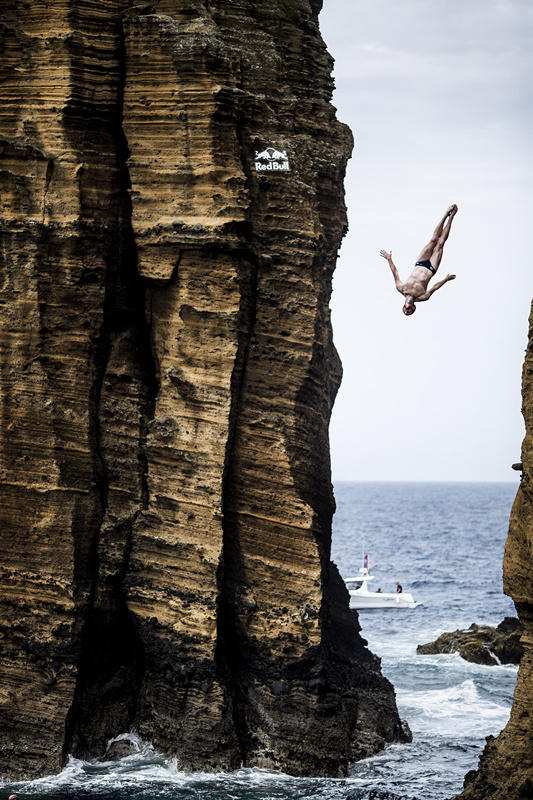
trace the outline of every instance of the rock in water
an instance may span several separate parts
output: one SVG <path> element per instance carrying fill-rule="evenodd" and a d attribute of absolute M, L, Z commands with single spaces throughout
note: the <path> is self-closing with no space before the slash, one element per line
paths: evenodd
<path fill-rule="evenodd" d="M 368 800 L 404 800 L 399 795 L 386 791 L 373 789 L 369 792 L 368 796 Z M 353 800 L 356 800 L 355 796 Z M 361 796 L 359 794 L 359 799 Z"/>
<path fill-rule="evenodd" d="M 122 735 L 110 741 L 107 746 L 103 758 L 104 761 L 115 761 L 135 754 L 139 752 L 139 745 L 136 740 L 126 735 Z"/>
<path fill-rule="evenodd" d="M 461 800 L 526 800 L 533 797 L 533 577 L 532 561 L 533 541 L 533 308 L 532 304 L 529 329 L 529 340 L 522 376 L 522 407 L 526 428 L 526 433 L 522 448 L 523 474 L 511 514 L 509 532 L 506 544 L 504 560 L 504 591 L 514 599 L 518 615 L 524 629 L 522 640 L 524 651 L 519 668 L 510 720 L 498 737 L 488 737 L 486 746 L 481 756 L 478 770 L 467 773 Z"/>
<path fill-rule="evenodd" d="M 337 121 L 331 103 L 332 63 L 317 29 L 320 0 L 274 0 L 268 3 L 183 0 L 98 0 L 36 0 L 32 4 L 5 0 L 2 6 L 2 81 L 0 85 L 1 296 L 1 608 L 0 773 L 28 777 L 60 769 L 66 754 L 101 758 L 108 740 L 132 728 L 187 769 L 218 769 L 241 765 L 279 768 L 297 774 L 346 774 L 349 763 L 403 737 L 392 688 L 361 637 L 343 582 L 329 558 L 333 507 L 327 424 L 342 371 L 333 345 L 328 304 L 337 251 L 346 227 L 342 182 L 352 142 L 349 130 Z"/>
<path fill-rule="evenodd" d="M 518 664 L 523 654 L 523 647 L 521 643 L 522 625 L 517 618 L 506 617 L 497 627 L 483 626 L 472 624 L 468 630 L 459 630 L 443 633 L 435 641 L 425 644 L 418 645 L 417 650 L 419 654 L 457 653 L 466 660 L 475 663 L 488 665 L 507 664 Z"/>

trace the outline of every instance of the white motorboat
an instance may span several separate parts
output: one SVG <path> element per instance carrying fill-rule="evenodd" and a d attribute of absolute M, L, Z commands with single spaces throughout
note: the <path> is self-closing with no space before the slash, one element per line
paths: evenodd
<path fill-rule="evenodd" d="M 412 609 L 419 605 L 414 599 L 411 593 L 402 590 L 391 593 L 369 590 L 368 583 L 376 578 L 370 574 L 368 567 L 368 559 L 365 554 L 363 565 L 360 569 L 358 575 L 354 577 L 348 577 L 344 579 L 350 595 L 350 607 L 358 609 Z"/>

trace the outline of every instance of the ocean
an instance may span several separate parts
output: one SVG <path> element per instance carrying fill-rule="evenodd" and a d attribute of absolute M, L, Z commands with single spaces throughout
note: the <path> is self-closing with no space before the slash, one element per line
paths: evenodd
<path fill-rule="evenodd" d="M 259 770 L 244 769 L 230 774 L 184 773 L 145 743 L 139 741 L 139 753 L 112 764 L 94 764 L 71 759 L 61 774 L 0 788 L 0 797 L 16 791 L 18 798 L 98 798 L 102 800 L 414 800 L 445 800 L 461 790 L 464 773 L 475 767 L 486 736 L 497 734 L 508 720 L 517 671 L 513 666 L 486 667 L 467 663 L 455 655 L 417 656 L 416 645 L 436 638 L 442 631 L 468 627 L 472 622 L 496 624 L 506 615 L 515 615 L 513 603 L 502 592 L 501 567 L 509 514 L 517 485 L 510 483 L 336 483 L 337 511 L 334 520 L 332 556 L 344 577 L 359 570 L 363 547 L 369 553 L 372 570 L 384 591 L 393 591 L 397 580 L 422 604 L 413 610 L 360 612 L 362 632 L 373 652 L 382 658 L 382 669 L 395 687 L 401 716 L 408 721 L 414 736 L 412 744 L 391 746 L 379 755 L 355 764 L 348 779 L 305 779 Z"/>

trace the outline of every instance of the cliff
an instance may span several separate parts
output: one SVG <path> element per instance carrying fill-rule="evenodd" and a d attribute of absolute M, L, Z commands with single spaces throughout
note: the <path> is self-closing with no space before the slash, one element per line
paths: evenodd
<path fill-rule="evenodd" d="M 327 426 L 342 371 L 332 341 L 328 306 L 337 251 L 347 225 L 341 185 L 353 141 L 330 104 L 332 62 L 318 33 L 319 0 L 274 0 L 268 3 L 214 0 L 34 0 L 7 0 L 2 4 L 0 94 L 0 380 L 1 384 L 0 773 L 11 777 L 39 775 L 60 769 L 67 754 L 99 758 L 109 738 L 133 728 L 187 768 L 276 767 L 298 774 L 345 774 L 350 762 L 403 737 L 392 688 L 380 673 L 379 660 L 367 650 L 330 553 L 332 501 Z"/>
<path fill-rule="evenodd" d="M 506 544 L 504 560 L 504 591 L 513 598 L 524 631 L 521 639 L 524 651 L 520 663 L 510 720 L 498 737 L 488 737 L 486 746 L 481 756 L 478 770 L 466 774 L 463 793 L 459 796 L 463 800 L 524 800 L 533 796 L 533 577 L 532 562 L 533 540 L 533 308 L 532 304 L 529 329 L 529 339 L 522 375 L 522 409 L 526 427 L 526 433 L 522 448 L 523 474 L 511 514 L 509 532 Z"/>

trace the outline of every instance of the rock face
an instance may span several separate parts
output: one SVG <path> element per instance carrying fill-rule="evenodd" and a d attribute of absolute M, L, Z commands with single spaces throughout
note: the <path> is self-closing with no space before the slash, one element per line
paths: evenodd
<path fill-rule="evenodd" d="M 464 659 L 471 662 L 485 665 L 510 664 L 518 664 L 523 654 L 523 647 L 521 643 L 521 638 L 523 627 L 517 618 L 506 617 L 497 627 L 481 626 L 473 623 L 468 630 L 458 630 L 443 633 L 435 641 L 417 646 L 417 653 L 422 654 L 458 653 Z"/>
<path fill-rule="evenodd" d="M 510 720 L 498 737 L 488 737 L 485 749 L 480 759 L 479 769 L 466 774 L 464 789 L 460 796 L 462 800 L 522 800 L 533 797 L 533 571 L 532 564 L 533 542 L 533 308 L 532 304 L 529 329 L 529 341 L 524 364 L 522 380 L 523 413 L 526 427 L 526 433 L 522 448 L 523 474 L 511 514 L 509 532 L 504 555 L 504 591 L 513 598 L 523 628 L 522 643 L 524 651 L 520 663 Z"/>
<path fill-rule="evenodd" d="M 1 436 L 0 773 L 17 778 L 59 770 L 68 752 L 84 757 L 103 756 L 107 740 L 133 728 L 187 768 L 276 767 L 295 773 L 345 773 L 350 762 L 404 737 L 392 689 L 362 638 L 339 573 L 329 559 L 333 505 L 329 468 L 328 421 L 342 371 L 332 341 L 328 304 L 337 251 L 347 225 L 341 185 L 353 141 L 330 105 L 332 62 L 318 33 L 319 0 L 230 0 L 34 0 L 5 0 L 2 5 L 0 95 L 0 297 Z"/>

